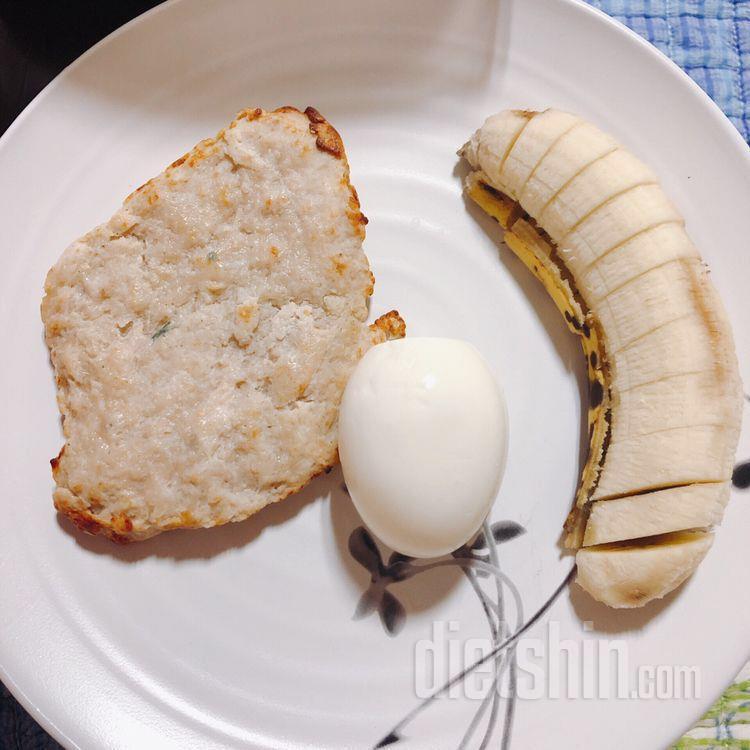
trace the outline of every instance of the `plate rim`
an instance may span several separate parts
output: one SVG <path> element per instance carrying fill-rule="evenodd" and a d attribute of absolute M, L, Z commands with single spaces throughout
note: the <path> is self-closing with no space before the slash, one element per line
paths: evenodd
<path fill-rule="evenodd" d="M 639 54 L 648 56 L 655 63 L 672 74 L 676 85 L 682 85 L 710 112 L 714 127 L 723 132 L 722 138 L 732 145 L 746 172 L 750 175 L 750 148 L 741 134 L 717 104 L 677 63 L 651 43 L 623 23 L 583 0 L 546 0 L 556 4 L 587 15 L 634 42 L 640 50 Z M 0 137 L 0 160 L 17 130 L 23 127 L 28 119 L 59 86 L 63 85 L 68 77 L 91 56 L 120 36 L 149 21 L 152 16 L 171 11 L 173 7 L 180 5 L 185 0 L 165 0 L 160 3 L 129 20 L 109 33 L 68 64 L 25 106 Z M 63 747 L 83 750 L 81 745 L 53 721 L 45 710 L 38 704 L 32 701 L 3 663 L 0 651 L 0 680 L 15 699 L 40 726 Z M 715 695 L 703 698 L 701 702 L 710 707 L 721 694 L 721 690 Z M 737 671 L 750 659 L 750 644 L 748 644 Z"/>

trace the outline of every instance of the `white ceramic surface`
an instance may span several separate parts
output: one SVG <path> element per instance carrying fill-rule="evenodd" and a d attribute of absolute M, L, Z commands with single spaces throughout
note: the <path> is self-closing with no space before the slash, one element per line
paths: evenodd
<path fill-rule="evenodd" d="M 79 534 L 52 511 L 49 460 L 62 445 L 54 393 L 38 310 L 45 272 L 69 241 L 107 217 L 126 194 L 246 106 L 315 105 L 342 132 L 369 227 L 366 247 L 377 278 L 372 315 L 398 306 L 413 334 L 466 338 L 478 347 L 503 383 L 508 400 L 511 435 L 506 477 L 491 518 L 519 522 L 528 532 L 497 547 L 501 565 L 520 594 L 526 618 L 544 602 L 571 565 L 556 544 L 579 473 L 583 357 L 545 293 L 499 242 L 498 228 L 463 202 L 455 151 L 486 115 L 504 107 L 560 107 L 579 112 L 612 132 L 655 167 L 685 216 L 733 318 L 743 378 L 750 383 L 749 269 L 743 220 L 750 204 L 750 156 L 741 138 L 702 92 L 653 48 L 596 12 L 572 0 L 415 0 L 409 2 L 183 0 L 160 7 L 106 39 L 52 83 L 0 140 L 0 258 L 0 415 L 0 677 L 42 724 L 67 746 L 85 748 L 370 748 L 414 703 L 415 642 L 430 635 L 434 621 L 457 621 L 455 637 L 484 636 L 487 627 L 475 594 L 457 569 L 431 572 L 390 587 L 406 608 L 406 626 L 390 639 L 376 616 L 351 619 L 370 576 L 346 549 L 350 534 L 360 523 L 335 471 L 287 501 L 240 525 L 204 532 L 176 532 L 125 548 Z M 701 697 L 694 700 L 521 699 L 516 705 L 510 746 L 522 748 L 661 748 L 687 728 L 734 675 L 748 655 L 750 568 L 747 564 L 750 496 L 735 493 L 713 549 L 691 582 L 664 601 L 640 611 L 611 613 L 572 587 L 558 599 L 545 619 L 560 623 L 560 638 L 609 637 L 626 642 L 630 666 L 686 664 L 701 667 Z M 400 746 L 437 750 L 457 747 L 477 702 L 456 699 L 427 709 Z M 750 435 L 744 432 L 740 457 L 750 457 Z"/>

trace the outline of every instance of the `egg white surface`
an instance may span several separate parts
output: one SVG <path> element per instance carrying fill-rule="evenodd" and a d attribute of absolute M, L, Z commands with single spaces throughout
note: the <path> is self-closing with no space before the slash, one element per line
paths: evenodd
<path fill-rule="evenodd" d="M 384 542 L 398 552 L 414 557 L 434 557 L 449 553 L 468 541 L 481 525 L 497 495 L 505 466 L 508 436 L 507 414 L 503 392 L 477 349 L 464 341 L 442 338 L 405 338 L 372 347 L 357 365 L 344 392 L 339 419 L 339 454 L 349 493 L 364 522 Z"/>

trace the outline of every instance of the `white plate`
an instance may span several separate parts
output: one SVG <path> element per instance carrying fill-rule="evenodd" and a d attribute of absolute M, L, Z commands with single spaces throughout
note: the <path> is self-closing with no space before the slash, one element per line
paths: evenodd
<path fill-rule="evenodd" d="M 520 595 L 526 619 L 545 601 L 571 565 L 556 544 L 578 474 L 583 373 L 580 352 L 540 287 L 499 243 L 497 229 L 463 203 L 454 152 L 486 115 L 506 106 L 567 107 L 609 129 L 653 165 L 685 215 L 732 316 L 745 380 L 750 380 L 747 237 L 743 223 L 750 201 L 750 158 L 740 137 L 704 94 L 654 49 L 595 11 L 570 0 L 432 0 L 310 3 L 182 0 L 160 7 L 108 38 L 59 77 L 24 113 L 0 142 L 0 204 L 3 208 L 0 296 L 1 371 L 0 676 L 40 722 L 67 746 L 87 748 L 371 748 L 415 703 L 416 644 L 443 622 L 452 641 L 486 636 L 486 622 L 474 590 L 456 568 L 426 573 L 388 588 L 406 605 L 407 622 L 398 636 L 388 637 L 376 616 L 351 619 L 370 576 L 349 554 L 347 540 L 359 523 L 336 471 L 304 492 L 240 525 L 204 532 L 177 532 L 125 548 L 79 534 L 52 512 L 49 461 L 62 445 L 53 387 L 38 311 L 45 272 L 69 241 L 109 216 L 127 193 L 246 106 L 315 105 L 342 131 L 369 226 L 366 245 L 377 279 L 372 315 L 397 306 L 413 333 L 465 337 L 480 347 L 506 386 L 512 433 L 507 476 L 492 517 L 520 522 L 528 532 L 497 547 L 501 564 Z M 505 725 L 512 746 L 522 748 L 659 748 L 688 728 L 748 657 L 750 568 L 746 556 L 750 499 L 736 492 L 712 552 L 690 583 L 665 601 L 640 611 L 612 613 L 570 586 L 546 616 L 568 640 L 621 639 L 631 672 L 641 665 L 694 665 L 701 671 L 700 697 L 693 699 L 518 699 L 512 728 L 500 701 L 495 746 Z M 395 747 L 456 748 L 480 701 L 458 697 L 427 708 Z M 441 652 L 437 670 L 458 662 Z M 750 442 L 744 434 L 740 455 L 750 458 Z M 519 614 L 505 590 L 510 621 Z M 538 624 L 529 635 L 544 636 L 546 625 Z"/>

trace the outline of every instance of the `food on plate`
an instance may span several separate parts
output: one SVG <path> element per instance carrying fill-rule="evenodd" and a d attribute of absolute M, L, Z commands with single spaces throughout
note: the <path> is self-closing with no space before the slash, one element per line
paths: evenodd
<path fill-rule="evenodd" d="M 506 243 L 545 286 L 573 332 L 581 337 L 590 382 L 589 451 L 574 505 L 566 523 L 566 547 L 577 549 L 578 581 L 592 596 L 613 607 L 637 607 L 674 589 L 694 571 L 712 543 L 711 526 L 720 521 L 726 500 L 741 418 L 741 386 L 730 325 L 704 264 L 685 230 L 683 218 L 664 193 L 652 171 L 610 136 L 572 114 L 551 109 L 541 112 L 507 110 L 489 118 L 460 151 L 472 168 L 465 184 L 468 195 L 504 227 Z"/>
<path fill-rule="evenodd" d="M 337 460 L 337 412 L 346 381 L 358 359 L 373 345 L 404 334 L 404 323 L 394 311 L 369 326 L 365 323 L 374 281 L 362 246 L 365 225 L 340 136 L 316 110 L 285 107 L 274 111 L 247 109 L 214 138 L 202 142 L 128 197 L 112 218 L 71 244 L 48 274 L 42 308 L 46 339 L 55 371 L 65 444 L 53 465 L 55 506 L 84 530 L 122 541 L 141 539 L 178 527 L 207 527 L 240 520 L 296 491 Z"/>
<path fill-rule="evenodd" d="M 368 351 L 357 365 L 344 391 L 339 420 L 339 450 L 346 483 L 355 506 L 370 529 L 395 551 L 414 557 L 435 557 L 455 550 L 477 533 L 497 494 L 504 469 L 507 446 L 507 418 L 503 394 L 479 352 L 465 341 L 440 338 L 410 338 L 384 343 Z"/>
<path fill-rule="evenodd" d="M 577 552 L 578 581 L 585 590 L 596 593 L 597 598 L 613 607 L 626 608 L 632 607 L 639 602 L 661 598 L 685 581 L 705 557 L 713 541 L 713 535 L 704 531 L 677 531 L 663 536 L 617 543 L 606 546 L 584 547 Z"/>

